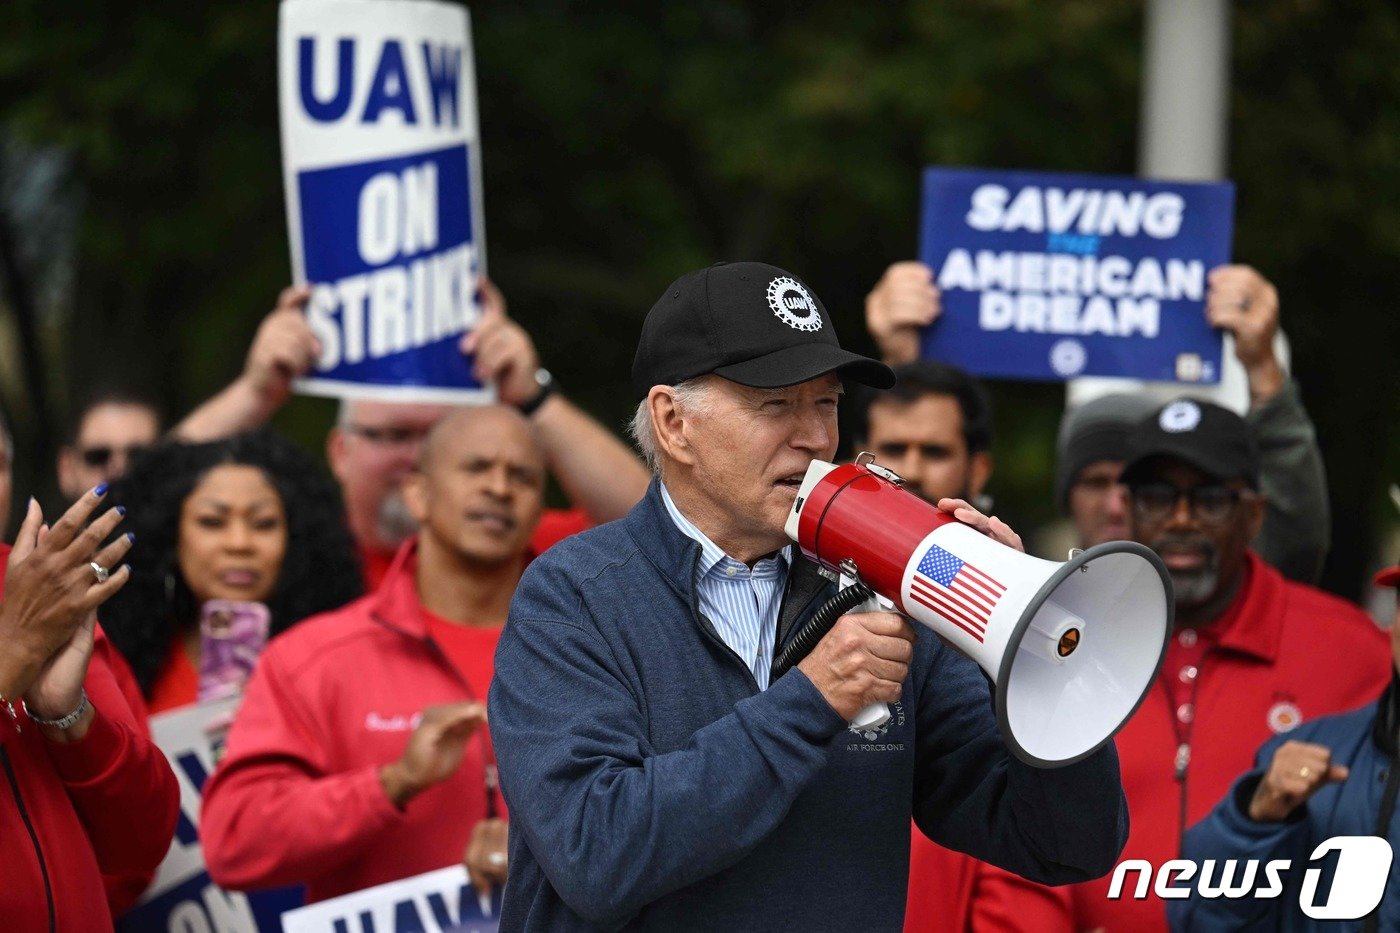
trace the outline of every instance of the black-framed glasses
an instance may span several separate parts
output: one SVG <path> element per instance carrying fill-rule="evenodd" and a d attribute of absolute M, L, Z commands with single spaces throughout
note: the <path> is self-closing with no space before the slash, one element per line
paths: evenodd
<path fill-rule="evenodd" d="M 1143 522 L 1154 523 L 1168 518 L 1175 510 L 1179 501 L 1185 496 L 1192 517 L 1204 524 L 1221 524 L 1230 518 L 1236 505 L 1246 495 L 1245 491 L 1216 484 L 1202 485 L 1185 489 L 1163 482 L 1131 486 L 1130 491 L 1134 516 Z"/>
<path fill-rule="evenodd" d="M 79 456 L 86 465 L 93 468 L 104 469 L 108 467 L 114 455 L 118 453 L 122 454 L 128 462 L 144 453 L 148 449 L 148 445 L 134 445 L 125 447 L 105 445 L 90 446 L 79 451 Z"/>

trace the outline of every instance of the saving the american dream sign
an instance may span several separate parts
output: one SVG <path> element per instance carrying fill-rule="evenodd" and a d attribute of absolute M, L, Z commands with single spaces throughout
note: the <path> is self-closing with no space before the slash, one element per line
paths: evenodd
<path fill-rule="evenodd" d="M 1230 260 L 1235 189 L 1228 183 L 1167 183 L 1106 176 L 929 168 L 924 175 L 919 257 L 934 270 L 944 313 L 923 333 L 922 356 L 955 364 L 980 376 L 1057 381 L 1083 375 L 1111 376 L 1211 384 L 1220 379 L 1222 337 L 1207 324 L 1203 313 L 1208 271 Z"/>
<path fill-rule="evenodd" d="M 469 17 L 464 7 L 424 0 L 282 0 L 279 35 L 280 106 L 288 221 L 295 280 L 313 284 L 306 316 L 323 349 L 312 373 L 297 384 L 300 391 L 319 395 L 447 402 L 488 400 L 492 393 L 472 377 L 470 363 L 458 350 L 459 340 L 480 318 L 475 282 L 485 267 L 478 120 Z"/>

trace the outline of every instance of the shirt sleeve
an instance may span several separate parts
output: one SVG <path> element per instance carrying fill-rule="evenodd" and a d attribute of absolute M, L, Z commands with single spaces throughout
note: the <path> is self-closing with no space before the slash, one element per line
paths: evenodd
<path fill-rule="evenodd" d="M 206 785 L 199 828 L 210 878 L 224 887 L 241 890 L 291 885 L 334 873 L 387 828 L 398 824 L 405 817 L 386 796 L 373 765 L 342 773 L 331 773 L 319 735 L 296 690 L 294 673 L 284 668 L 274 642 L 255 669 L 226 743 L 226 755 Z"/>
<path fill-rule="evenodd" d="M 592 526 L 587 513 L 582 509 L 545 509 L 531 537 L 529 552 L 532 557 L 542 554 L 555 544 L 574 534 L 580 533 Z"/>
<path fill-rule="evenodd" d="M 1091 880 L 1111 871 L 1126 842 L 1129 823 L 1116 752 L 1113 742 L 1075 764 L 1056 768 L 1035 768 L 1013 757 L 1003 741 L 996 723 L 988 680 L 974 662 L 939 644 L 934 662 L 927 666 L 919 701 L 914 820 L 929 839 L 1037 882 L 1055 885 Z"/>
<path fill-rule="evenodd" d="M 1330 545 L 1330 514 L 1324 466 L 1314 427 L 1302 403 L 1297 384 L 1289 380 L 1275 397 L 1249 412 L 1247 418 L 1260 452 L 1260 490 L 1267 499 L 1263 524 L 1252 545 L 1265 561 L 1291 579 L 1315 585 Z"/>
<path fill-rule="evenodd" d="M 732 712 L 697 731 L 683 748 L 659 754 L 650 743 L 640 700 L 616 672 L 610 649 L 590 625 L 510 619 L 498 649 L 489 709 L 503 788 L 511 806 L 512 835 L 519 833 L 562 901 L 592 924 L 618 927 L 652 901 L 736 864 L 779 825 L 796 797 L 826 765 L 828 743 L 846 724 L 800 670 L 793 669 L 764 692 L 737 702 Z"/>
<path fill-rule="evenodd" d="M 131 712 L 140 736 L 144 739 L 150 740 L 149 712 L 134 675 L 124 657 L 107 643 L 109 648 L 103 649 L 103 657 Z M 103 882 L 110 910 L 114 918 L 119 917 L 136 904 L 153 879 L 155 870 L 111 873 L 103 873 Z"/>
<path fill-rule="evenodd" d="M 103 874 L 148 878 L 168 851 L 179 813 L 179 791 L 177 781 L 163 753 L 145 736 L 111 671 L 111 644 L 99 634 L 84 685 L 95 715 L 84 738 L 69 744 L 46 743 L 47 752 L 86 830 Z"/>

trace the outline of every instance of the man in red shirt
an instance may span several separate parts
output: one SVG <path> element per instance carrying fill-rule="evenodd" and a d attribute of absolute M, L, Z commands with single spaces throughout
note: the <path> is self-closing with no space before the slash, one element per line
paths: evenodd
<path fill-rule="evenodd" d="M 625 444 L 558 392 L 528 333 L 507 315 L 504 295 L 485 277 L 481 281 L 483 315 L 476 327 L 461 340 L 461 351 L 472 356 L 476 379 L 495 384 L 500 402 L 517 409 L 532 424 L 549 469 L 575 508 L 545 511 L 530 547 L 533 554 L 590 525 L 620 518 L 642 497 L 651 475 Z M 355 399 L 342 402 L 337 422 L 327 437 L 327 459 L 344 493 L 348 525 L 360 549 L 368 589 L 374 589 L 388 570 L 400 545 L 417 529 L 401 495 L 403 480 L 415 467 L 427 432 L 452 409 L 446 405 Z M 311 294 L 308 286 L 286 288 L 254 338 L 242 375 L 187 417 L 172 432 L 180 438 L 193 441 L 209 440 L 262 426 L 289 397 L 293 379 L 308 373 L 321 350 L 302 312 Z"/>
<path fill-rule="evenodd" d="M 1184 830 L 1207 814 L 1238 775 L 1251 767 L 1256 747 L 1308 719 L 1355 708 L 1375 698 L 1390 680 L 1390 657 L 1384 633 L 1358 608 L 1305 585 L 1290 582 L 1248 548 L 1262 521 L 1264 506 L 1258 487 L 1258 453 L 1246 423 L 1236 414 L 1206 402 L 1177 400 L 1147 419 L 1131 433 L 1123 480 L 1129 488 L 1129 513 L 1133 539 L 1153 548 L 1168 566 L 1175 593 L 1175 630 L 1159 677 L 1140 708 L 1116 738 L 1132 829 L 1122 859 L 1145 859 L 1155 867 L 1180 855 Z M 997 878 L 1001 903 L 1015 917 L 1021 904 L 1042 906 L 1048 894 L 1059 900 L 1059 918 L 1037 923 L 1041 930 L 1165 931 L 1165 902 L 1153 892 L 1140 901 L 1127 894 L 1108 900 L 1111 876 L 1053 891 L 987 867 Z"/>
<path fill-rule="evenodd" d="M 248 889 L 304 883 L 312 902 L 466 860 L 474 882 L 484 890 L 506 879 L 506 828 L 484 709 L 494 653 L 509 603 L 528 560 L 530 540 L 541 513 L 546 460 L 525 417 L 505 406 L 457 410 L 437 423 L 426 438 L 421 462 L 405 482 L 404 501 L 421 530 L 401 548 L 378 591 L 336 611 L 305 621 L 270 642 L 252 678 L 226 744 L 226 756 L 206 787 L 200 824 L 210 877 L 227 888 Z"/>

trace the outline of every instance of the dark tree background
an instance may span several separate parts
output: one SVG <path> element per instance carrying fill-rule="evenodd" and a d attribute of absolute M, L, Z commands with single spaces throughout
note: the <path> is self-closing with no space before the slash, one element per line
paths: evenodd
<path fill-rule="evenodd" d="M 520 0 L 472 5 L 483 136 L 490 271 L 569 393 L 613 426 L 629 413 L 629 362 L 641 317 L 671 277 L 720 258 L 765 258 L 808 278 L 841 322 L 844 343 L 869 348 L 861 327 L 862 298 L 887 263 L 915 252 L 919 168 L 933 164 L 1131 173 L 1135 165 L 1143 8 L 1127 0 L 997 0 L 873 4 L 728 2 L 596 4 Z M 189 408 L 235 375 L 255 326 L 289 276 L 276 109 L 276 4 L 16 2 L 7 5 L 0 55 L 0 393 L 20 443 L 16 490 L 50 490 L 53 455 L 75 394 L 94 382 L 127 381 L 157 393 L 173 416 Z M 1400 414 L 1400 322 L 1395 307 L 1400 221 L 1400 8 L 1384 0 L 1241 2 L 1235 7 L 1230 172 L 1239 187 L 1236 255 L 1276 281 L 1304 395 L 1320 431 L 1332 487 L 1336 526 L 1326 585 L 1353 596 L 1393 514 L 1383 491 L 1400 473 L 1400 445 L 1390 428 Z M 999 383 L 995 492 L 1001 510 L 1028 527 L 1054 518 L 1048 490 L 1061 391 L 1053 385 Z M 277 417 L 278 427 L 315 449 L 332 417 L 330 402 L 298 398 Z"/>

